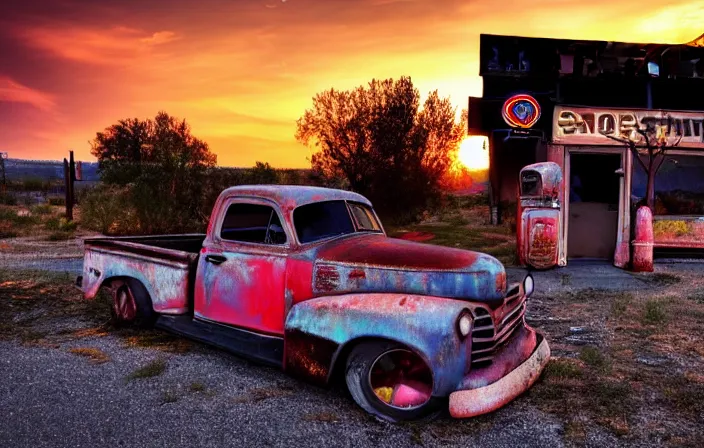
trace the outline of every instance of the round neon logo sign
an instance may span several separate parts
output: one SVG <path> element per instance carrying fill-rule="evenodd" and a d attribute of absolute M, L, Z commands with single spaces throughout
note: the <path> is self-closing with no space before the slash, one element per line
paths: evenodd
<path fill-rule="evenodd" d="M 523 94 L 510 97 L 504 104 L 502 111 L 502 115 L 506 123 L 515 128 L 522 128 L 527 129 L 532 127 L 538 120 L 541 114 L 541 109 L 539 104 L 532 96 Z"/>

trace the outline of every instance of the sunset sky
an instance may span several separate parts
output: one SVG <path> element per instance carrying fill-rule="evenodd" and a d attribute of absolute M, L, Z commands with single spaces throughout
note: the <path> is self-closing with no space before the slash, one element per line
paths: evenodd
<path fill-rule="evenodd" d="M 61 159 L 73 148 L 78 160 L 91 160 L 88 141 L 99 131 L 124 117 L 152 118 L 160 109 L 189 121 L 196 136 L 207 141 L 223 166 L 252 166 L 257 159 L 279 167 L 307 167 L 311 150 L 294 141 L 295 123 L 317 92 L 330 88 L 349 89 L 375 78 L 410 76 L 423 95 L 436 88 L 459 108 L 466 107 L 468 95 L 481 95 L 481 80 L 478 76 L 479 33 L 565 38 L 678 43 L 688 41 L 704 33 L 704 1 L 600 0 L 581 1 L 553 0 L 538 1 L 374 0 L 8 0 L 0 5 L 0 149 L 14 158 Z"/>

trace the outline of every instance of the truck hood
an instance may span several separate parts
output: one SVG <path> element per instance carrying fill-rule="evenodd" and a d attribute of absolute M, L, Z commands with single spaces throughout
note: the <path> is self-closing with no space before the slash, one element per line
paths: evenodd
<path fill-rule="evenodd" d="M 506 273 L 504 267 L 496 258 L 482 253 L 396 239 L 377 234 L 365 234 L 346 237 L 323 244 L 318 250 L 313 276 L 313 292 L 315 296 L 364 292 L 407 293 L 488 302 L 501 302 L 506 295 Z"/>

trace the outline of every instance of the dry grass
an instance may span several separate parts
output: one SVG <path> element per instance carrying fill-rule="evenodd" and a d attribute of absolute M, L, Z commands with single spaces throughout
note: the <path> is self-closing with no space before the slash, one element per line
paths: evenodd
<path fill-rule="evenodd" d="M 162 395 L 162 405 L 165 404 L 174 403 L 178 401 L 179 397 L 177 393 L 171 390 L 166 390 Z"/>
<path fill-rule="evenodd" d="M 189 390 L 192 392 L 202 392 L 206 390 L 206 386 L 202 383 L 198 382 L 194 382 L 189 386 Z"/>
<path fill-rule="evenodd" d="M 185 353 L 190 351 L 193 347 L 193 343 L 187 339 L 157 330 L 137 330 L 133 331 L 127 330 L 123 330 L 120 334 L 124 339 L 125 346 L 132 348 L 149 348 L 171 353 Z"/>
<path fill-rule="evenodd" d="M 89 358 L 92 363 L 97 364 L 101 364 L 106 362 L 110 360 L 109 356 L 101 350 L 96 348 L 83 347 L 81 348 L 73 348 L 69 350 L 72 353 L 81 356 Z"/>
<path fill-rule="evenodd" d="M 127 377 L 128 381 L 138 379 L 150 378 L 162 375 L 166 369 L 166 361 L 162 359 L 157 359 L 159 360 L 152 361 L 144 366 L 139 368 L 133 372 Z"/>
<path fill-rule="evenodd" d="M 170 353 L 186 353 L 194 347 L 192 341 L 157 330 L 145 330 L 116 327 L 112 321 L 110 309 L 111 297 L 102 290 L 94 300 L 85 300 L 80 292 L 72 284 L 72 277 L 66 275 L 29 271 L 0 271 L 0 339 L 17 339 L 26 344 L 41 345 L 63 343 L 112 335 L 122 338 L 126 347 L 134 348 L 148 348 Z M 38 330 L 38 328 L 48 328 L 57 323 L 65 323 L 70 317 L 90 324 L 86 327 L 62 329 L 54 331 Z"/>
<path fill-rule="evenodd" d="M 30 207 L 0 205 L 0 229 L 6 238 L 22 236 L 35 236 L 39 234 L 44 235 L 48 234 L 47 230 L 50 231 L 60 231 L 68 233 L 72 232 L 76 230 L 76 224 L 67 222 L 61 219 L 62 214 L 65 210 L 61 207 L 56 207 L 48 205 L 42 205 Z"/>
<path fill-rule="evenodd" d="M 253 389 L 242 395 L 233 398 L 232 401 L 239 404 L 246 403 L 256 403 L 264 400 L 289 396 L 293 394 L 293 388 L 282 386 L 277 388 L 259 388 Z"/>
<path fill-rule="evenodd" d="M 321 412 L 317 413 L 312 413 L 306 414 L 302 416 L 302 420 L 312 422 L 316 422 L 335 423 L 340 421 L 340 418 L 336 414 L 329 412 Z"/>
<path fill-rule="evenodd" d="M 674 284 L 671 277 L 661 275 L 651 280 L 652 290 L 627 293 L 596 291 L 581 291 L 537 298 L 531 305 L 531 314 L 546 316 L 531 324 L 547 333 L 553 352 L 553 358 L 542 377 L 522 400 L 562 420 L 565 425 L 565 436 L 571 443 L 583 440 L 597 425 L 630 440 L 667 446 L 697 446 L 695 441 L 704 439 L 704 427 L 700 424 L 704 401 L 704 305 L 698 298 L 704 288 L 704 276 L 683 273 Z M 190 342 L 158 331 L 133 331 L 113 328 L 109 323 L 109 303 L 104 295 L 93 301 L 83 300 L 79 291 L 72 287 L 72 277 L 60 274 L 0 270 L 0 339 L 13 339 L 25 344 L 51 347 L 58 343 L 114 335 L 122 338 L 126 346 L 180 353 L 190 347 Z M 439 443 L 456 434 L 485 430 L 495 422 L 490 415 L 464 422 L 438 421 L 426 430 Z M 293 395 L 293 389 L 288 387 L 252 389 L 232 399 L 236 403 L 253 403 Z M 159 359 L 133 372 L 128 379 L 157 377 L 165 372 L 166 362 Z M 77 320 L 84 321 L 85 328 L 53 330 L 55 322 L 64 323 Z M 571 327 L 585 328 L 584 336 L 595 337 L 581 344 Z M 204 385 L 195 382 L 189 389 L 193 392 L 203 392 Z M 92 360 L 98 354 L 74 353 Z"/>
<path fill-rule="evenodd" d="M 552 317 L 535 325 L 546 332 L 553 348 L 554 355 L 544 374 L 527 396 L 528 400 L 540 409 L 563 419 L 565 426 L 564 436 L 571 443 L 582 443 L 593 426 L 602 426 L 617 436 L 633 440 L 647 441 L 656 436 L 663 446 L 697 446 L 696 440 L 704 440 L 704 428 L 699 423 L 704 407 L 704 354 L 704 305 L 690 299 L 702 286 L 702 281 L 695 276 L 661 274 L 648 281 L 654 286 L 650 291 L 625 293 L 597 291 L 581 291 L 563 294 L 541 301 L 541 312 Z M 570 327 L 585 327 L 591 337 L 596 334 L 596 339 L 584 345 L 576 342 Z"/>

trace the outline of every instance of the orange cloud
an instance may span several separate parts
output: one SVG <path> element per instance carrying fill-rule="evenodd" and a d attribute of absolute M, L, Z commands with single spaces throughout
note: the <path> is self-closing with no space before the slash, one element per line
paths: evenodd
<path fill-rule="evenodd" d="M 52 26 L 50 27 L 37 27 L 20 30 L 18 34 L 31 46 L 65 59 L 93 64 L 122 65 L 135 59 L 149 56 L 154 46 L 165 44 L 176 39 L 176 33 L 169 31 L 161 31 L 150 34 L 139 30 L 120 26 L 106 29 L 75 26 Z"/>
<path fill-rule="evenodd" d="M 150 37 L 141 38 L 139 41 L 150 45 L 157 45 L 167 43 L 177 39 L 177 37 L 175 33 L 171 31 L 161 31 L 153 33 Z"/>
<path fill-rule="evenodd" d="M 442 96 L 450 96 L 457 109 L 466 108 L 468 95 L 482 95 L 482 82 L 478 74 L 479 33 L 489 33 L 564 38 L 657 42 L 686 42 L 701 34 L 704 4 L 677 0 L 660 1 L 650 0 L 597 0 L 571 4 L 562 0 L 502 1 L 499 8 L 494 0 L 463 2 L 456 0 L 259 0 L 226 2 L 203 0 L 196 6 L 184 0 L 163 1 L 169 13 L 135 0 L 98 8 L 95 2 L 60 19 L 47 16 L 42 20 L 9 21 L 11 34 L 24 44 L 16 53 L 33 55 L 24 70 L 29 73 L 52 73 L 53 96 L 10 90 L 3 74 L 29 85 L 37 84 L 0 70 L 0 97 L 34 98 L 30 104 L 49 110 L 65 119 L 65 124 L 55 124 L 46 138 L 31 146 L 5 142 L 20 151 L 29 146 L 35 157 L 63 157 L 66 147 L 74 147 L 80 157 L 90 158 L 87 140 L 122 117 L 152 117 L 161 109 L 189 121 L 195 135 L 207 141 L 221 164 L 247 166 L 260 159 L 279 167 L 307 167 L 310 150 L 294 141 L 295 123 L 318 92 L 332 88 L 349 89 L 379 78 L 410 75 L 423 96 L 436 88 Z M 49 127 L 43 119 L 26 123 L 31 128 Z M 57 71 L 63 74 L 62 82 L 54 82 Z M 0 133 L 5 135 L 0 115 Z"/>
<path fill-rule="evenodd" d="M 0 76 L 0 102 L 4 102 L 25 103 L 33 106 L 43 111 L 50 111 L 57 105 L 51 96 L 42 92 L 30 88 L 12 80 L 8 77 L 4 76 Z"/>

